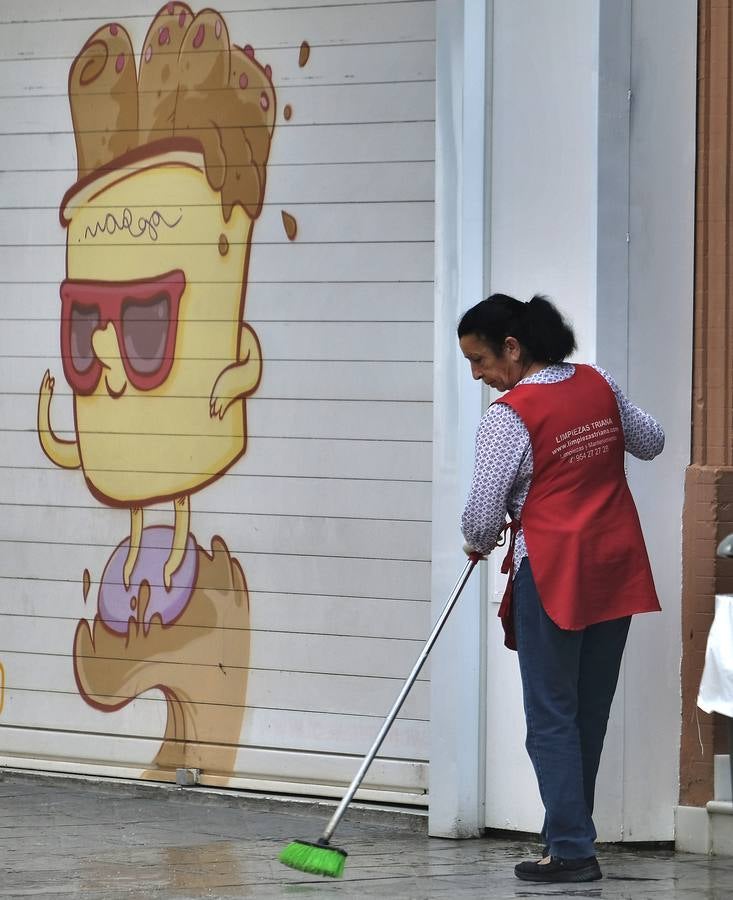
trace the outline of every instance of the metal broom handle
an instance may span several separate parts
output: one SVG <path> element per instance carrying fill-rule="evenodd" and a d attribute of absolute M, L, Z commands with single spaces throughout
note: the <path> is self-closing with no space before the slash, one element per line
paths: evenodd
<path fill-rule="evenodd" d="M 352 800 L 417 677 L 444 625 L 459 597 L 472 571 L 482 557 L 476 552 L 469 554 L 469 559 L 410 673 L 371 747 L 349 787 L 330 820 L 322 836 L 322 841 L 328 842 L 339 823 L 347 807 Z"/>

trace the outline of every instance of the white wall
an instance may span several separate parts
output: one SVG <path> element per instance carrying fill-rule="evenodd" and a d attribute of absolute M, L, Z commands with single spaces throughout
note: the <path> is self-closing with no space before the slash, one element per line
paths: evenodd
<path fill-rule="evenodd" d="M 630 480 L 642 520 L 663 612 L 660 616 L 640 617 L 633 627 L 625 660 L 625 693 L 624 838 L 630 840 L 673 839 L 679 776 L 682 516 L 684 472 L 690 461 L 694 240 L 694 210 L 697 4 L 689 0 L 638 0 L 632 5 L 632 99 L 630 142 L 630 207 L 628 387 L 630 395 L 660 418 L 667 436 L 664 454 L 651 465 L 629 461 Z"/>
<path fill-rule="evenodd" d="M 494 4 L 492 55 L 493 75 L 491 134 L 490 291 L 507 293 L 527 301 L 537 291 L 552 297 L 573 322 L 579 343 L 578 359 L 592 359 L 595 337 L 597 111 L 598 3 L 585 0 L 563 0 L 549 4 L 500 0 Z M 535 777 L 524 748 L 525 729 L 516 653 L 505 650 L 495 602 L 490 602 L 487 633 L 486 826 L 538 832 L 542 819 Z M 499 595 L 505 580 L 501 575 Z"/>
<path fill-rule="evenodd" d="M 595 334 L 594 316 L 596 221 L 596 134 L 592 125 L 597 117 L 598 3 L 585 0 L 556 0 L 552 4 L 527 0 L 499 0 L 494 4 L 491 172 L 490 266 L 491 290 L 504 292 L 526 300 L 537 292 L 546 293 L 557 301 L 572 319 L 582 352 L 593 345 Z"/>
<path fill-rule="evenodd" d="M 437 64 L 436 69 L 436 253 L 435 294 L 432 549 L 432 618 L 436 620 L 465 562 L 458 524 L 462 502 L 470 483 L 475 425 L 482 408 L 480 386 L 465 377 L 465 362 L 458 349 L 455 330 L 459 315 L 485 291 L 485 206 L 487 195 L 485 164 L 486 80 L 485 36 L 491 13 L 481 2 L 460 3 L 455 0 L 438 0 L 436 11 Z M 485 646 L 478 638 L 484 628 L 485 606 L 481 601 L 481 572 L 475 570 L 435 647 L 431 663 L 430 792 L 430 833 L 437 836 L 466 837 L 477 835 L 483 823 L 483 693 Z"/>
<path fill-rule="evenodd" d="M 489 141 L 486 150 L 489 184 L 478 178 L 473 186 L 489 198 L 487 213 L 489 256 L 483 267 L 488 290 L 505 292 L 524 299 L 539 291 L 552 297 L 574 322 L 579 344 L 577 359 L 605 364 L 635 400 L 657 415 L 667 430 L 666 454 L 652 464 L 630 462 L 630 474 L 665 612 L 635 620 L 614 707 L 599 777 L 596 819 L 601 840 L 669 840 L 673 835 L 679 744 L 679 616 L 681 585 L 681 514 L 684 467 L 688 459 L 691 352 L 695 98 L 696 4 L 688 0 L 669 3 L 640 0 L 556 0 L 551 4 L 527 0 L 497 0 L 489 6 L 488 76 Z M 496 602 L 495 561 L 488 565 L 485 677 L 485 825 L 493 828 L 539 831 L 542 813 L 535 778 L 523 746 L 525 733 L 517 658 L 503 648 Z M 457 389 L 462 415 L 476 417 L 471 430 L 462 418 L 453 434 L 471 444 L 480 413 L 466 368 Z M 439 731 L 451 717 L 435 715 L 449 700 L 451 687 L 433 683 L 433 731 Z M 454 505 L 460 510 L 471 463 L 456 455 L 458 470 L 447 489 L 461 495 Z M 461 363 L 454 350 L 443 349 L 436 334 L 436 370 Z M 449 833 L 451 802 L 442 800 L 443 810 L 431 808 L 431 819 Z M 469 661 L 479 660 L 475 635 L 465 649 Z M 453 676 L 472 671 L 470 662 L 453 666 Z M 437 252 L 440 260 L 442 218 L 439 211 Z M 441 396 L 436 392 L 436 422 L 442 414 Z M 461 159 L 460 130 L 452 154 Z M 458 294 L 466 307 L 479 299 Z M 470 740 L 472 728 L 464 722 L 462 735 Z M 445 124 L 438 106 L 438 134 Z M 442 777 L 432 764 L 431 781 Z M 434 539 L 434 559 L 441 550 Z"/>

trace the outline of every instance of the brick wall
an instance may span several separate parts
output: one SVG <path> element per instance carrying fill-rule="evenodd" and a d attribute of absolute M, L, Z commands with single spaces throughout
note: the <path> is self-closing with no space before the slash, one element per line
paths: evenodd
<path fill-rule="evenodd" d="M 733 592 L 733 562 L 715 558 L 716 543 L 733 530 L 733 378 L 730 359 L 733 346 L 731 296 L 731 229 L 733 225 L 733 134 L 731 75 L 733 64 L 733 12 L 731 0 L 700 0 L 699 9 L 695 317 L 692 463 L 686 472 L 683 522 L 682 689 L 682 728 L 680 770 L 680 804 L 701 806 L 713 797 L 713 757 L 717 742 L 715 717 L 706 716 L 695 705 L 703 665 L 706 641 L 712 619 L 715 593 Z"/>
<path fill-rule="evenodd" d="M 704 660 L 706 641 L 713 615 L 715 592 L 733 592 L 733 561 L 717 559 L 715 552 L 718 541 L 733 531 L 733 467 L 711 466 L 693 464 L 687 470 L 685 488 L 685 507 L 683 517 L 683 546 L 682 671 L 682 723 L 680 789 L 681 805 L 701 806 L 713 797 L 713 758 L 715 750 L 721 751 L 720 739 L 725 734 L 723 727 L 716 736 L 715 717 L 707 715 L 697 708 L 696 701 Z"/>

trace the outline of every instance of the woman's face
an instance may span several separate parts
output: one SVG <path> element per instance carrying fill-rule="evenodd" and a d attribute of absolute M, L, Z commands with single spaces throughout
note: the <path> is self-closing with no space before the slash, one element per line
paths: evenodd
<path fill-rule="evenodd" d="M 502 355 L 497 355 L 487 343 L 474 334 L 467 334 L 460 338 L 459 342 L 462 352 L 470 364 L 472 377 L 477 380 L 481 380 L 490 387 L 501 392 L 508 390 L 515 386 L 522 376 L 523 368 L 521 361 L 521 348 L 515 337 L 507 337 L 502 348 Z"/>

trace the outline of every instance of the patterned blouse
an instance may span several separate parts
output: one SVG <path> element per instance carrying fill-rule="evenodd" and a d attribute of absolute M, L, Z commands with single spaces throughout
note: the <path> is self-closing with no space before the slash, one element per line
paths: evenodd
<path fill-rule="evenodd" d="M 462 529 L 467 544 L 485 555 L 495 547 L 508 512 L 512 518 L 519 519 L 531 484 L 533 469 L 532 448 L 528 431 L 518 414 L 506 404 L 498 403 L 490 406 L 482 417 L 477 432 L 474 470 L 471 487 L 461 521 Z M 626 451 L 638 458 L 648 460 L 659 454 L 664 446 L 664 431 L 652 416 L 630 402 L 610 375 L 598 366 L 592 366 L 605 378 L 616 397 L 623 429 Z M 560 382 L 572 376 L 576 370 L 573 364 L 559 362 L 521 380 L 517 384 L 548 384 Z M 521 527 L 516 536 L 513 560 L 514 575 L 527 552 Z"/>

